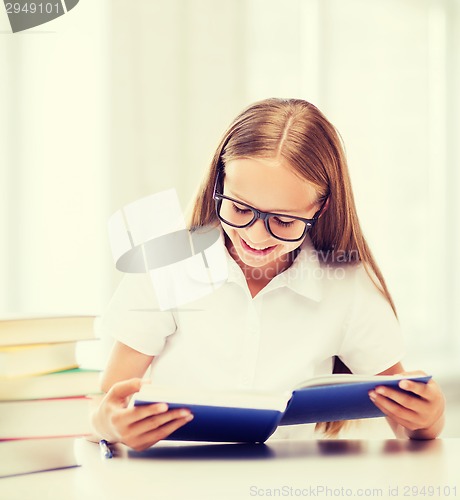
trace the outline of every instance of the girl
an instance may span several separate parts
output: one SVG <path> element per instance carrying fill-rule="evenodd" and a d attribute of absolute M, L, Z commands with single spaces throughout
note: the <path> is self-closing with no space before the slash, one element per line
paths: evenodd
<path fill-rule="evenodd" d="M 187 409 L 169 410 L 164 403 L 141 407 L 128 407 L 129 398 L 138 391 L 148 366 L 155 383 L 206 388 L 272 390 L 287 389 L 309 377 L 343 370 L 364 374 L 402 374 L 403 345 L 394 306 L 382 275 L 362 234 L 355 208 L 345 156 L 336 130 L 316 107 L 302 100 L 268 99 L 250 106 L 235 119 L 221 140 L 193 209 L 191 228 L 220 225 L 228 257 L 229 274 L 227 282 L 213 293 L 178 310 L 159 312 L 148 275 L 126 274 L 103 319 L 102 328 L 117 339 L 101 381 L 105 396 L 93 416 L 93 424 L 99 435 L 109 441 L 118 441 L 139 450 L 153 445 L 193 418 Z M 400 387 L 409 391 L 404 393 L 382 386 L 368 396 L 386 415 L 396 434 L 418 439 L 436 438 L 443 426 L 444 400 L 436 381 L 426 384 L 402 380 Z M 342 423 L 329 423 L 319 427 L 332 435 L 336 435 Z"/>

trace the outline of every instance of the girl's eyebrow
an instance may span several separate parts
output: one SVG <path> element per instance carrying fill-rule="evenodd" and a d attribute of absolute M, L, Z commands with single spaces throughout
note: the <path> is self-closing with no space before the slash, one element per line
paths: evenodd
<path fill-rule="evenodd" d="M 274 213 L 282 213 L 287 215 L 291 214 L 292 215 L 301 214 L 306 211 L 310 210 L 314 205 L 318 203 L 318 201 L 315 201 L 303 210 L 293 209 L 292 210 L 286 209 L 272 209 L 265 212 Z M 244 199 L 244 197 L 239 196 L 239 195 L 231 190 L 228 191 L 232 194 L 230 196 L 235 198 L 244 203 L 254 208 L 258 208 Z"/>

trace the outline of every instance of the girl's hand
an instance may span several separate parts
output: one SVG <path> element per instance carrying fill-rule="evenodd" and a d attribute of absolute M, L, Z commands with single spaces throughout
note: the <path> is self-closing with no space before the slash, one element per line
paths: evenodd
<path fill-rule="evenodd" d="M 188 409 L 180 409 L 168 410 L 166 403 L 157 403 L 149 405 L 128 408 L 129 401 L 134 393 L 138 392 L 142 384 L 142 379 L 134 378 L 124 381 L 115 383 L 103 398 L 92 419 L 93 426 L 99 435 L 111 442 L 121 442 L 138 451 L 144 450 L 168 436 L 174 431 L 191 420 L 193 416 Z"/>
<path fill-rule="evenodd" d="M 399 387 L 407 392 L 402 392 L 388 387 L 380 386 L 369 392 L 369 397 L 378 408 L 390 419 L 390 423 L 402 426 L 409 437 L 415 439 L 433 439 L 442 431 L 445 405 L 444 397 L 437 383 L 432 379 L 427 383 L 404 380 L 400 381 Z M 423 371 L 401 373 L 401 375 L 426 375 Z"/>

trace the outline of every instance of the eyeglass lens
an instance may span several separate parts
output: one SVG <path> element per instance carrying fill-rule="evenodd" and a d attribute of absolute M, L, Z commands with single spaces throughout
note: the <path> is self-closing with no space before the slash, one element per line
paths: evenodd
<path fill-rule="evenodd" d="M 256 215 L 250 208 L 245 205 L 223 198 L 220 202 L 219 216 L 226 222 L 233 226 L 242 227 L 249 225 L 256 217 Z M 290 239 L 294 240 L 303 236 L 306 225 L 304 221 L 288 217 L 271 215 L 268 219 L 268 224 L 270 229 L 274 236 L 284 239 Z"/>

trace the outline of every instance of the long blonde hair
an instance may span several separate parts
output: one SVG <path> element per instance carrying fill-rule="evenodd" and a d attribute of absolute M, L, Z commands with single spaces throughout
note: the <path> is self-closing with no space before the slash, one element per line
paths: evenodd
<path fill-rule="evenodd" d="M 357 214 L 344 149 L 339 134 L 317 107 L 305 100 L 271 98 L 256 103 L 248 107 L 239 114 L 224 134 L 213 157 L 210 168 L 194 203 L 190 224 L 191 228 L 216 224 L 217 219 L 213 197 L 213 190 L 218 172 L 225 173 L 225 163 L 231 160 L 245 158 L 284 159 L 299 177 L 314 185 L 319 195 L 319 201 L 329 198 L 327 208 L 308 234 L 320 258 L 327 262 L 337 258 L 342 263 L 362 262 L 376 286 L 386 298 L 396 314 L 395 307 L 381 272 L 362 233 Z M 336 434 L 341 425 L 337 423 L 327 423 L 319 427 L 328 434 Z"/>

